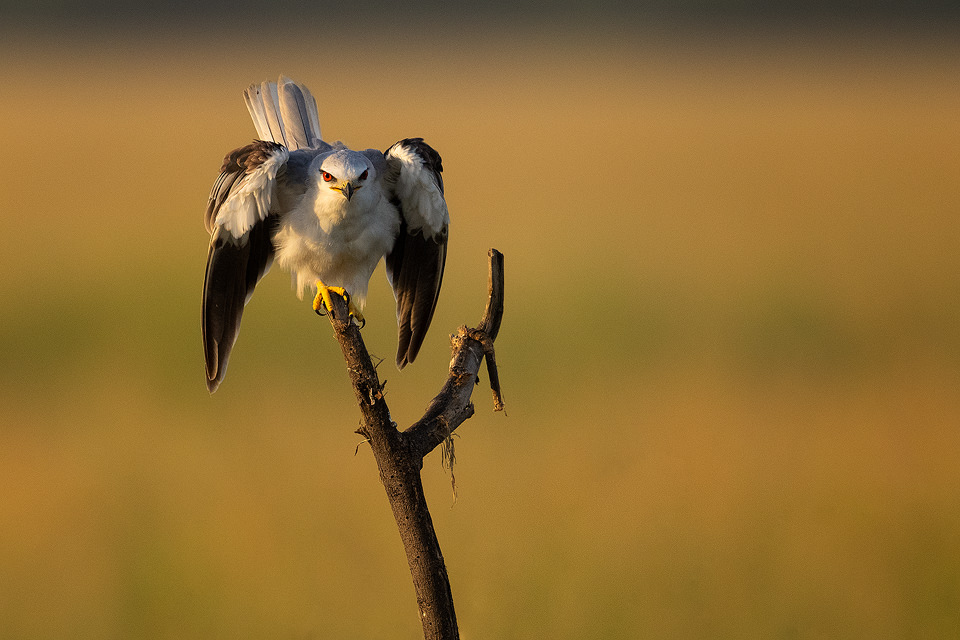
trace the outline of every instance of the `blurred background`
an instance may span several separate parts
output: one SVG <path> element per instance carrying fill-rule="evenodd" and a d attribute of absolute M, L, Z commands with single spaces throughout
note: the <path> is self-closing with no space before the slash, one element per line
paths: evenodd
<path fill-rule="evenodd" d="M 419 638 L 421 630 L 402 547 L 370 453 L 354 432 L 360 418 L 330 326 L 293 295 L 287 275 L 274 269 L 252 298 L 225 383 L 213 397 L 205 390 L 199 327 L 200 292 L 208 242 L 201 216 L 224 154 L 255 137 L 240 93 L 248 84 L 285 74 L 309 85 L 319 101 L 324 138 L 382 150 L 402 137 L 423 136 L 442 153 L 452 225 L 444 292 L 419 360 L 400 374 L 391 365 L 396 342 L 393 300 L 381 268 L 374 276 L 363 337 L 379 357 L 393 416 L 402 427 L 416 421 L 446 375 L 449 333 L 478 321 L 485 301 L 488 247 L 506 256 L 507 307 L 497 352 L 508 411 L 495 415 L 484 375 L 474 397 L 478 414 L 457 431 L 456 503 L 437 452 L 427 458 L 424 477 L 465 638 L 956 638 L 960 633 L 960 44 L 951 3 L 805 2 L 474 3 L 220 4 L 3 0 L 0 4 L 0 221 L 0 639 L 229 638 Z"/>

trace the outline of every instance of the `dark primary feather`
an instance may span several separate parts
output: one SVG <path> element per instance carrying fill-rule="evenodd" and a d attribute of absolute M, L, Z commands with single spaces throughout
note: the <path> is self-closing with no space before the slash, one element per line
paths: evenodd
<path fill-rule="evenodd" d="M 225 158 L 221 173 L 211 193 L 205 216 L 205 224 L 212 234 L 205 273 L 202 304 L 202 329 L 208 390 L 214 393 L 223 379 L 231 351 L 238 334 L 243 310 L 257 283 L 270 268 L 274 254 L 272 238 L 277 222 L 275 215 L 255 224 L 241 239 L 234 239 L 215 225 L 216 215 L 232 189 L 243 177 L 261 164 L 281 146 L 274 142 L 256 141 L 249 145 L 233 151 Z"/>
<path fill-rule="evenodd" d="M 401 369 L 416 358 L 432 320 L 440 291 L 445 263 L 448 234 L 446 226 L 435 236 L 426 229 L 410 231 L 408 227 L 402 201 L 395 197 L 394 202 L 401 214 L 401 229 L 393 249 L 386 259 L 387 273 L 397 300 L 398 334 L 397 366 Z M 432 172 L 439 190 L 443 194 L 442 163 L 440 155 L 420 138 L 411 138 L 394 144 L 414 151 L 421 164 Z"/>
<path fill-rule="evenodd" d="M 416 358 L 431 323 L 439 295 L 446 257 L 447 236 L 428 238 L 419 232 L 409 233 L 403 221 L 397 241 L 386 262 L 387 272 L 397 299 L 398 339 L 397 366 L 401 369 Z"/>

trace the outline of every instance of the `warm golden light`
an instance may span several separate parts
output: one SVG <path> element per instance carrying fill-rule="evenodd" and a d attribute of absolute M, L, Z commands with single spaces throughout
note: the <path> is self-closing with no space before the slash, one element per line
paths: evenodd
<path fill-rule="evenodd" d="M 245 85 L 285 73 L 314 88 L 325 138 L 382 150 L 402 137 L 423 136 L 442 153 L 451 219 L 449 259 L 434 327 L 416 363 L 398 374 L 390 364 L 396 340 L 393 300 L 382 272 L 374 276 L 365 312 L 367 345 L 383 358 L 389 403 L 401 425 L 417 417 L 446 373 L 448 334 L 481 316 L 489 246 L 506 256 L 506 311 L 497 349 L 507 416 L 492 413 L 485 382 L 474 396 L 478 411 L 457 439 L 457 506 L 439 460 L 424 472 L 465 638 L 813 638 L 955 637 L 960 629 L 960 428 L 960 56 L 919 40 L 704 45 L 692 40 L 573 48 L 541 40 L 526 46 L 442 42 L 422 56 L 396 58 L 395 48 L 369 49 L 394 66 L 326 80 L 316 56 L 232 50 L 226 66 L 223 42 L 161 48 L 119 42 L 98 47 L 21 42 L 2 46 L 1 87 L 0 418 L 0 638 L 281 638 L 418 637 L 419 625 L 400 545 L 369 454 L 353 432 L 359 418 L 328 324 L 291 293 L 285 273 L 270 273 L 249 305 L 228 380 L 213 398 L 205 390 L 198 310 L 207 240 L 201 215 L 223 155 L 254 136 L 240 94 Z"/>

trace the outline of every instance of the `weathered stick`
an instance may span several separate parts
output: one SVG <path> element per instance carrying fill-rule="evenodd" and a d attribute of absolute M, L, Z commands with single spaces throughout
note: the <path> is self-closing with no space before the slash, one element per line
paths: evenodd
<path fill-rule="evenodd" d="M 420 420 L 403 432 L 398 431 L 391 418 L 375 368 L 362 340 L 359 328 L 351 322 L 346 303 L 340 296 L 332 295 L 333 309 L 328 313 L 336 338 L 341 346 L 363 419 L 358 432 L 369 440 L 404 546 L 415 589 L 425 640 L 457 640 L 459 636 L 453 600 L 445 565 L 424 495 L 420 474 L 425 456 L 452 434 L 454 430 L 474 413 L 471 397 L 482 361 L 486 358 L 496 411 L 503 408 L 493 346 L 501 324 L 503 311 L 503 255 L 492 248 L 489 253 L 488 305 L 477 329 L 461 327 L 451 339 L 453 355 L 447 380 Z"/>

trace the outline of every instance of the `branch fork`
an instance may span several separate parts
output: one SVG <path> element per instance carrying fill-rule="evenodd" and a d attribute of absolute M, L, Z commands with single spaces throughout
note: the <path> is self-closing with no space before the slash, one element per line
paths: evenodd
<path fill-rule="evenodd" d="M 503 311 L 503 255 L 492 248 L 489 253 L 488 297 L 486 307 L 479 326 L 473 329 L 461 326 L 451 338 L 452 357 L 447 380 L 420 420 L 401 432 L 391 418 L 376 369 L 362 340 L 359 327 L 351 320 L 347 302 L 340 295 L 332 295 L 328 317 L 343 352 L 363 419 L 358 431 L 370 444 L 401 535 L 416 593 L 425 640 L 457 640 L 459 635 L 451 592 L 444 562 L 426 503 L 420 476 L 424 457 L 453 434 L 457 427 L 475 413 L 471 398 L 481 364 L 485 359 L 494 400 L 494 410 L 500 411 L 504 408 L 494 350 L 494 342 L 499 332 Z"/>

